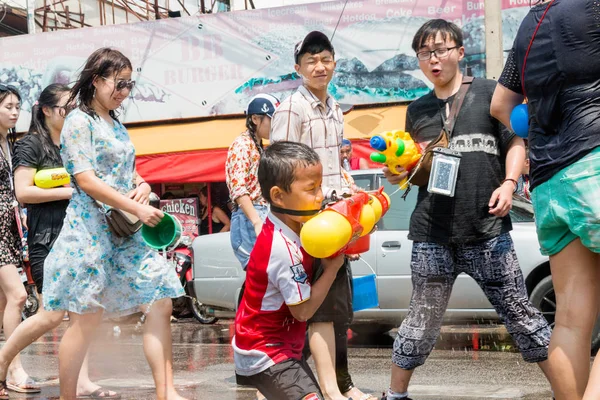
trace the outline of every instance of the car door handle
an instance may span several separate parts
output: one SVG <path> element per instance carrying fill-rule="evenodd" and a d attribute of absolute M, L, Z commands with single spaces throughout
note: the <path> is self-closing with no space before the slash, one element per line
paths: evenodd
<path fill-rule="evenodd" d="M 388 250 L 396 249 L 400 249 L 401 247 L 401 243 L 398 241 L 386 241 L 382 243 L 382 248 Z"/>

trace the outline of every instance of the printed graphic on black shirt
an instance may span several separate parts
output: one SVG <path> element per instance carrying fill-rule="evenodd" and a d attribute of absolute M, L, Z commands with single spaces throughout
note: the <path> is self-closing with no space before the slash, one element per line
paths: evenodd
<path fill-rule="evenodd" d="M 500 156 L 497 137 L 491 134 L 474 133 L 472 134 L 465 134 L 458 137 L 453 137 L 448 145 L 450 149 L 458 151 L 462 153 L 467 152 L 484 152 L 496 156 Z"/>
<path fill-rule="evenodd" d="M 510 217 L 499 218 L 489 213 L 489 202 L 493 192 L 499 187 L 505 176 L 504 158 L 508 147 L 515 135 L 489 114 L 491 99 L 497 82 L 491 80 L 475 79 L 471 85 L 457 118 L 453 134 L 450 140 L 449 148 L 462 154 L 455 188 L 454 197 L 437 194 L 428 193 L 427 187 L 420 187 L 416 207 L 412 215 L 409 231 L 409 239 L 416 241 L 442 243 L 465 243 L 489 239 L 512 229 Z M 406 129 L 416 142 L 429 142 L 438 136 L 442 128 L 442 111 L 447 103 L 451 103 L 453 99 L 439 100 L 433 91 L 409 105 L 407 110 Z"/>

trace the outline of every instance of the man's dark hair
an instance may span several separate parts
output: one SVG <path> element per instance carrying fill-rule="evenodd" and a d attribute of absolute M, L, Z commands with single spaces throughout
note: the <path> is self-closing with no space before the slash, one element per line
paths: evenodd
<path fill-rule="evenodd" d="M 463 34 L 461 29 L 454 23 L 441 19 L 433 19 L 422 25 L 414 36 L 412 44 L 412 49 L 417 52 L 426 45 L 429 40 L 434 39 L 440 33 L 444 41 L 449 40 L 453 40 L 457 46 L 462 47 L 463 45 Z"/>
<path fill-rule="evenodd" d="M 313 149 L 301 143 L 285 141 L 278 141 L 269 146 L 263 153 L 260 160 L 258 172 L 258 179 L 261 189 L 263 197 L 271 204 L 270 189 L 276 186 L 287 192 L 291 191 L 291 186 L 295 179 L 295 172 L 298 167 L 306 167 L 320 163 L 319 157 Z"/>

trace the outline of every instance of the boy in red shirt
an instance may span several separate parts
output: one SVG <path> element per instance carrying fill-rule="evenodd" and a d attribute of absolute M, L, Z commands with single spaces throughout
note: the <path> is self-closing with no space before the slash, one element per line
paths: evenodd
<path fill-rule="evenodd" d="M 322 260 L 324 271 L 320 279 L 311 286 L 314 259 L 302 250 L 299 235 L 302 224 L 319 211 L 323 197 L 321 188 L 322 166 L 315 151 L 302 143 L 281 141 L 273 144 L 262 155 L 259 167 L 258 177 L 263 195 L 270 204 L 271 210 L 258 237 L 247 267 L 245 291 L 235 319 L 235 334 L 232 343 L 237 374 L 246 377 L 243 381 L 254 386 L 269 400 L 322 400 L 323 396 L 314 375 L 302 357 L 307 321 L 321 305 L 344 261 L 344 255 Z"/>

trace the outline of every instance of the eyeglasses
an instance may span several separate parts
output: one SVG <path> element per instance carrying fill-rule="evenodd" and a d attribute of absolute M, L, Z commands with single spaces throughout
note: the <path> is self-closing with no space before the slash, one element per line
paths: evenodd
<path fill-rule="evenodd" d="M 133 80 L 120 80 L 116 81 L 105 77 L 101 77 L 105 80 L 108 81 L 115 83 L 115 88 L 117 91 L 121 91 L 125 89 L 126 88 L 131 91 L 135 86 L 137 81 Z"/>
<path fill-rule="evenodd" d="M 450 51 L 454 49 L 459 48 L 459 46 L 456 46 L 448 48 L 446 47 L 441 47 L 436 49 L 432 51 L 423 51 L 419 52 L 416 54 L 419 61 L 426 61 L 430 59 L 433 54 L 435 54 L 436 58 L 441 59 L 448 57 Z"/>
<path fill-rule="evenodd" d="M 59 113 L 63 118 L 67 116 L 70 112 L 76 108 L 74 105 L 70 104 L 68 105 L 63 106 L 57 105 L 53 105 L 52 108 L 57 108 L 59 109 Z"/>

